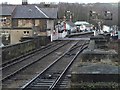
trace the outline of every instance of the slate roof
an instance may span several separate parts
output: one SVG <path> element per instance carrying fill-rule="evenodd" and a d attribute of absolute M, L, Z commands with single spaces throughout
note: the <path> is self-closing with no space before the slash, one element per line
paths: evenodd
<path fill-rule="evenodd" d="M 57 18 L 57 13 L 58 15 L 57 11 L 58 13 L 58 8 L 40 8 L 45 14 L 49 16 L 49 18 Z"/>
<path fill-rule="evenodd" d="M 10 5 L 0 5 L 1 10 L 0 8 L 0 13 L 1 17 L 3 15 L 12 15 L 12 13 L 16 6 Z"/>
<path fill-rule="evenodd" d="M 47 18 L 51 18 L 52 19 L 57 18 L 57 8 L 40 8 L 36 5 L 19 5 L 21 6 L 17 6 L 14 14 L 13 18 L 33 18 L 31 19 L 38 18 L 38 19 L 42 18 L 46 19 Z"/>
<path fill-rule="evenodd" d="M 21 6 L 17 6 L 14 14 L 13 18 L 45 18 L 45 16 L 38 11 L 35 7 L 34 5 L 19 5 Z"/>
<path fill-rule="evenodd" d="M 15 5 L 17 6 L 13 5 L 15 6 L 10 5 L 0 5 L 1 6 L 2 6 L 2 10 L 0 10 L 0 15 L 12 15 L 12 18 L 23 19 L 23 18 L 30 19 L 28 18 L 35 19 L 35 18 L 38 19 L 42 19 L 40 18 L 45 19 L 49 19 L 47 18 L 52 19 L 56 19 L 57 18 L 57 14 L 58 10 L 57 8 L 47 8 L 49 7 L 45 8 L 47 7 L 43 8 L 39 7 L 39 5 L 35 5 L 29 4 L 31 5 Z M 13 15 L 11 14 L 14 13 Z"/>

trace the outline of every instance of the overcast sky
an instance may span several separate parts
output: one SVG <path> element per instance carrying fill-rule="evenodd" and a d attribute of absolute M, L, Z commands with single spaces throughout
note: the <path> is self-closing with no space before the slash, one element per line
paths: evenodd
<path fill-rule="evenodd" d="M 76 3 L 74 2 L 83 3 L 93 3 L 97 2 L 106 3 L 116 2 L 120 1 L 120 0 L 28 0 L 28 3 L 31 3 L 29 4 L 34 3 L 47 2 L 63 2 Z M 0 0 L 0 3 L 4 2 L 8 2 L 10 4 L 21 4 L 22 0 Z"/>

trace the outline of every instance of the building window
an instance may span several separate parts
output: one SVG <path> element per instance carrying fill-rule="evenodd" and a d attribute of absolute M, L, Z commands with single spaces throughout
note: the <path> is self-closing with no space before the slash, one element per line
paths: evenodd
<path fill-rule="evenodd" d="M 26 34 L 26 31 L 24 31 L 24 34 Z"/>
<path fill-rule="evenodd" d="M 27 34 L 29 34 L 29 31 L 27 31 Z"/>
<path fill-rule="evenodd" d="M 23 34 L 25 35 L 29 35 L 29 31 L 24 31 Z"/>
<path fill-rule="evenodd" d="M 43 19 L 43 20 L 36 19 L 35 22 L 35 26 L 36 26 L 35 30 L 38 32 L 45 32 L 46 28 L 47 28 L 47 24 L 46 20 Z"/>
<path fill-rule="evenodd" d="M 0 27 L 6 27 L 4 28 L 11 27 L 11 18 L 9 17 L 1 17 L 0 20 Z"/>
<path fill-rule="evenodd" d="M 1 17 L 0 22 L 6 22 L 6 18 L 2 18 Z"/>
<path fill-rule="evenodd" d="M 24 20 L 18 20 L 18 27 L 32 27 L 33 25 L 33 21 L 32 20 L 28 20 L 22 19 Z"/>

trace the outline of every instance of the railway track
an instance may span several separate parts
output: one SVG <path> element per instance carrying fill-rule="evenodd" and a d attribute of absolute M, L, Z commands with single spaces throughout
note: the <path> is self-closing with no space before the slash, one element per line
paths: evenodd
<path fill-rule="evenodd" d="M 54 51 L 62 47 L 62 46 L 60 46 L 59 44 L 61 43 L 57 43 L 53 45 L 42 49 L 37 52 L 30 55 L 26 57 L 22 58 L 21 59 L 17 61 L 13 61 L 13 64 L 12 62 L 3 67 L 2 66 L 2 70 L 1 68 L 3 74 L 2 78 L 2 82 L 3 81 L 16 73 L 20 70 L 24 69 L 22 68 L 27 66 L 31 63 L 29 62 L 33 63 L 41 58 L 46 57 L 44 56 L 48 55 Z M 29 58 L 34 58 L 34 59 L 38 56 L 42 56 L 40 57 L 38 57 L 38 59 L 34 61 L 34 60 Z M 59 46 L 56 48 L 52 48 L 56 46 L 57 46 L 57 45 Z M 61 44 L 64 46 L 65 45 L 68 43 L 64 43 L 66 44 Z"/>
<path fill-rule="evenodd" d="M 59 45 L 53 48 L 52 48 L 52 50 L 47 49 L 48 51 L 44 52 L 44 50 L 42 51 L 42 54 L 40 53 L 40 55 L 34 57 L 32 57 L 27 60 L 31 59 L 32 60 L 32 62 L 29 62 L 27 61 L 27 64 L 25 64 L 25 62 L 23 63 L 22 64 L 18 63 L 18 65 L 15 64 L 12 67 L 10 65 L 9 68 L 4 68 L 4 70 L 3 70 L 3 79 L 2 80 L 3 81 L 3 88 L 5 89 L 5 88 L 13 88 L 13 87 L 17 87 L 17 88 L 20 87 L 21 83 L 18 82 L 21 81 L 23 83 L 23 82 L 26 83 L 26 81 L 27 81 L 32 78 L 38 73 L 38 70 L 35 70 L 38 69 L 37 67 L 39 67 L 40 68 L 39 71 L 40 71 L 40 69 L 41 69 L 42 72 L 43 68 L 45 68 L 47 65 L 49 65 L 50 62 L 53 62 L 54 59 L 51 58 L 51 60 L 47 58 L 50 58 L 50 57 L 47 56 L 51 54 L 51 57 L 52 57 L 53 55 L 55 55 L 56 52 L 55 51 L 57 51 L 60 52 L 61 51 L 61 53 L 63 53 L 63 51 L 67 51 L 65 50 L 67 47 L 71 46 L 71 44 L 73 43 L 73 41 L 72 42 L 67 42 L 68 43 L 64 42 L 63 44 L 58 44 Z M 43 65 L 40 66 L 40 64 L 42 64 L 42 63 L 47 63 L 47 65 L 45 66 L 44 64 L 44 67 L 43 67 Z M 19 66 L 19 68 L 17 68 L 18 67 L 18 65 L 23 65 L 24 64 L 24 66 Z M 58 56 L 55 56 L 54 58 L 57 58 Z M 36 59 L 37 57 L 39 57 L 39 59 Z M 7 69 L 9 70 L 6 72 Z M 63 51 L 60 50 L 62 49 Z M 64 48 L 62 48 L 63 46 Z M 46 62 L 47 60 L 48 62 Z M 12 68 L 10 69 L 10 67 Z M 40 67 L 42 67 L 42 69 Z M 33 69 L 32 71 L 31 69 Z M 13 71 L 11 71 L 12 69 Z M 28 76 L 27 78 L 26 76 Z M 58 50 L 58 49 L 60 49 Z M 55 52 L 53 53 L 53 52 Z M 37 64 L 39 64 L 37 65 Z M 16 70 L 14 71 L 14 70 Z M 10 73 L 8 74 L 8 73 Z M 21 79 L 21 78 L 23 78 Z M 24 80 L 22 81 L 22 80 Z M 68 44 L 69 43 L 69 44 Z M 71 43 L 71 44 L 70 44 Z M 49 60 L 49 61 L 48 60 Z M 49 63 L 48 62 L 49 62 Z M 40 67 L 39 67 L 40 66 Z M 17 68 L 17 69 L 16 68 Z M 35 69 L 34 69 L 35 68 Z M 13 69 L 14 69 L 14 70 Z M 22 75 L 23 75 L 23 76 Z M 16 85 L 17 84 L 17 85 Z"/>
<path fill-rule="evenodd" d="M 82 44 L 80 48 L 79 46 L 79 49 L 75 48 L 78 43 L 77 41 L 76 43 L 75 43 L 64 53 L 58 58 L 47 67 L 39 74 L 29 82 L 22 87 L 21 89 L 24 90 L 28 90 L 30 89 L 35 90 L 33 89 L 37 90 L 35 89 L 40 90 L 50 90 L 54 89 L 58 90 L 58 84 L 65 75 L 68 70 L 72 64 L 79 54 L 85 47 L 82 47 L 86 45 L 86 43 Z M 73 53 L 73 48 L 75 49 Z M 71 51 L 72 49 L 72 53 Z"/>
<path fill-rule="evenodd" d="M 14 60 L 9 61 L 5 63 L 3 63 L 1 67 L 2 67 L 0 70 L 4 70 L 4 69 L 14 65 L 21 62 L 26 60 L 30 58 L 36 56 L 34 55 L 38 55 L 42 52 L 48 49 L 50 50 L 52 48 L 60 44 L 60 42 L 56 42 L 58 43 L 53 43 L 43 47 L 44 48 L 41 48 L 31 52 L 26 56 L 24 56 L 18 59 L 18 58 Z"/>
<path fill-rule="evenodd" d="M 65 75 L 62 75 L 58 82 L 54 84 L 56 85 L 52 86 L 53 87 L 49 90 L 57 90 L 70 89 L 71 87 L 70 88 L 71 76 L 71 69 L 75 66 L 73 64 L 77 62 L 78 63 L 76 60 L 70 65 L 72 66 L 68 68 L 64 74 Z M 80 49 L 79 53 L 83 51 L 83 50 L 87 48 L 87 43 L 85 46 Z M 78 57 L 78 56 L 77 55 L 77 57 Z"/>
<path fill-rule="evenodd" d="M 23 59 L 28 58 L 34 56 L 34 55 L 40 53 L 38 52 L 42 50 L 45 49 L 43 50 L 48 49 L 58 44 L 60 44 L 60 42 L 58 40 L 57 42 L 53 42 L 47 45 L 32 51 L 22 55 L 16 58 L 14 58 L 10 60 L 5 61 L 3 60 L 1 65 L 0 63 L 0 67 L 4 68 L 5 67 L 11 64 L 14 64 L 12 63 L 17 61 L 17 63 L 19 59 Z"/>

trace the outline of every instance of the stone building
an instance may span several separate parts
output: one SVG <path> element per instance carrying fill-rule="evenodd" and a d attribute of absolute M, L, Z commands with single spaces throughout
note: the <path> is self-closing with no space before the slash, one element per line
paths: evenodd
<path fill-rule="evenodd" d="M 2 6 L 2 12 L 0 9 L 0 35 L 4 36 L 5 34 L 5 40 L 9 40 L 10 42 L 10 44 L 14 44 L 20 42 L 21 38 L 26 37 L 33 37 L 37 35 L 37 36 L 41 36 L 50 37 L 50 34 L 47 34 L 53 31 L 51 30 L 54 30 L 54 22 L 57 18 L 57 14 L 58 10 L 57 8 L 47 7 L 43 7 L 41 8 L 39 4 L 34 4 L 22 3 L 22 5 L 10 5 L 6 4 L 4 5 L 0 5 L 1 8 Z"/>

